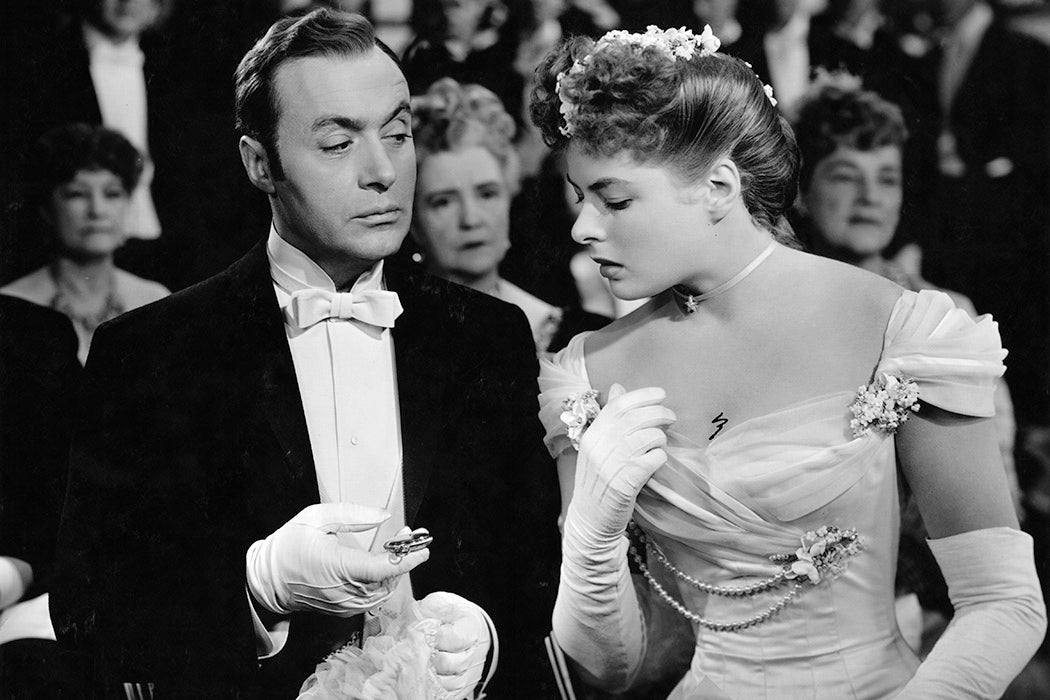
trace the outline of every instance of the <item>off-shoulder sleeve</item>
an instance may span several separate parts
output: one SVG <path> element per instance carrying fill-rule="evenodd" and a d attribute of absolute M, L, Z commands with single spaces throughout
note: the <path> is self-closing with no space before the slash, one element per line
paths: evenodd
<path fill-rule="evenodd" d="M 540 360 L 539 389 L 539 415 L 546 432 L 544 442 L 552 456 L 556 458 L 568 449 L 572 449 L 566 430 L 566 426 L 560 419 L 563 401 L 571 394 L 578 394 L 591 388 L 585 367 L 584 342 L 590 331 L 575 336 L 564 349 L 555 354 L 543 355 Z"/>
<path fill-rule="evenodd" d="M 1005 371 L 1003 360 L 1008 352 L 1001 345 L 997 323 L 987 314 L 975 318 L 956 306 L 948 295 L 940 291 L 925 290 L 917 292 L 905 291 L 895 306 L 886 329 L 883 352 L 878 371 L 889 374 L 913 377 L 919 386 L 919 400 L 959 414 L 980 417 L 994 416 L 994 383 Z"/>

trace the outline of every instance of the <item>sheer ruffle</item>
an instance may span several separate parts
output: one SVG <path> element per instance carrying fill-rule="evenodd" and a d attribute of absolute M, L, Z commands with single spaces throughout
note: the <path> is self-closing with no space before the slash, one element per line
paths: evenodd
<path fill-rule="evenodd" d="M 564 400 L 572 394 L 586 391 L 590 389 L 589 379 L 587 375 L 584 356 L 584 341 L 592 332 L 585 332 L 574 337 L 564 349 L 555 354 L 542 357 L 540 363 L 539 387 L 541 392 L 539 396 L 539 415 L 546 432 L 544 443 L 555 459 L 572 446 L 566 434 L 566 426 L 560 419 Z"/>
<path fill-rule="evenodd" d="M 433 698 L 447 698 L 448 694 L 440 686 L 430 662 L 435 632 L 440 625 L 440 620 L 423 616 L 416 601 L 408 600 L 401 611 L 383 607 L 378 611 L 381 633 L 367 638 L 361 648 L 349 645 L 333 653 L 317 666 L 314 673 L 304 682 L 297 700 L 429 700 Z"/>
<path fill-rule="evenodd" d="M 965 311 L 957 307 L 946 293 L 930 290 L 917 292 L 905 291 L 895 307 L 886 331 L 882 358 L 877 371 L 914 377 L 919 386 L 920 400 L 952 412 L 979 417 L 993 417 L 995 380 L 1005 372 L 1003 361 L 1007 353 L 1002 347 L 996 322 L 987 314 L 974 319 Z"/>

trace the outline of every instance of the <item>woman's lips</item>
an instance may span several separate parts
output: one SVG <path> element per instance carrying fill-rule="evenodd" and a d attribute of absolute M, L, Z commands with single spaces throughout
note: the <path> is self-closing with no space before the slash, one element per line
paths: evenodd
<path fill-rule="evenodd" d="M 622 265 L 610 260 L 602 258 L 592 258 L 599 266 L 599 271 L 602 276 L 608 278 L 612 278 L 622 269 Z"/>

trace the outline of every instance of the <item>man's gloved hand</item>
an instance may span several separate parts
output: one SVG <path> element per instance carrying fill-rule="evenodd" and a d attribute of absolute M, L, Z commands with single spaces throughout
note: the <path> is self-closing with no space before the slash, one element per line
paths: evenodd
<path fill-rule="evenodd" d="M 429 558 L 429 550 L 425 549 L 409 554 L 394 565 L 386 553 L 378 554 L 363 551 L 348 534 L 374 529 L 391 516 L 384 510 L 348 503 L 329 503 L 308 506 L 266 539 L 254 542 L 246 554 L 246 569 L 248 588 L 255 600 L 269 611 L 279 614 L 287 614 L 294 611 L 311 610 L 341 617 L 350 617 L 375 607 L 388 599 L 395 587 L 398 578 Z"/>
<path fill-rule="evenodd" d="M 419 602 L 419 611 L 425 617 L 439 620 L 441 624 L 436 633 L 434 642 L 435 650 L 432 656 L 432 663 L 441 686 L 448 693 L 447 700 L 460 700 L 474 697 L 475 688 L 481 680 L 486 660 L 492 641 L 486 617 L 479 606 L 457 595 L 446 592 L 433 592 Z"/>

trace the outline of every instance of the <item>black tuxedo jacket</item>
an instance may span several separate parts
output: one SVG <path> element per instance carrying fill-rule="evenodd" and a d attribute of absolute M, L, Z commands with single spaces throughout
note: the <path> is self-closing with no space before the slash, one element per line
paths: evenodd
<path fill-rule="evenodd" d="M 52 616 L 60 641 L 93 654 L 100 680 L 154 681 L 164 697 L 292 697 L 328 648 L 295 651 L 322 640 L 325 620 L 306 614 L 293 614 L 288 648 L 259 668 L 245 587 L 245 552 L 251 543 L 270 534 L 306 506 L 319 500 L 307 429 L 282 317 L 276 302 L 264 244 L 260 244 L 225 272 L 157 303 L 122 316 L 97 330 L 87 365 L 80 423 L 75 431 L 68 492 L 59 538 L 59 571 L 52 592 Z M 388 270 L 388 287 L 398 292 L 405 310 L 393 330 L 403 441 L 403 481 L 407 524 L 428 528 L 434 536 L 430 560 L 410 574 L 417 599 L 434 590 L 450 590 L 478 603 L 491 614 L 500 634 L 501 660 L 491 697 L 546 697 L 548 676 L 541 638 L 549 628 L 559 557 L 556 474 L 543 448 L 536 406 L 537 365 L 528 326 L 518 310 L 474 291 L 425 276 Z"/>
<path fill-rule="evenodd" d="M 14 297 L 0 295 L 0 555 L 19 558 L 33 566 L 34 584 L 25 596 L 26 600 L 46 590 L 54 553 L 54 544 L 65 486 L 68 452 L 81 368 L 76 356 L 77 342 L 71 323 L 61 314 Z"/>

